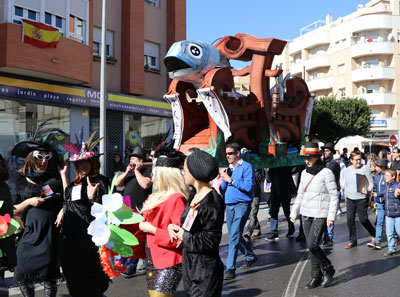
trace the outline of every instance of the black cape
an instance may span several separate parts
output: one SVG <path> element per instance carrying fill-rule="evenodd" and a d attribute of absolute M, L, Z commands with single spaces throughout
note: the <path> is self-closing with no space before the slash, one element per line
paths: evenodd
<path fill-rule="evenodd" d="M 29 183 L 24 176 L 18 174 L 14 183 L 15 187 L 13 191 L 13 203 L 18 204 L 32 197 L 39 197 L 43 191 L 43 186 L 49 185 L 53 192 L 60 194 L 58 197 L 49 199 L 38 207 L 29 207 L 22 216 L 24 224 L 24 229 L 17 246 L 16 255 L 17 253 L 17 266 L 15 267 L 14 276 L 16 279 L 37 281 L 35 282 L 54 280 L 60 277 L 60 272 L 58 263 L 59 249 L 59 230 L 54 223 L 61 208 L 62 208 L 63 194 L 62 183 L 60 177 L 52 178 L 42 181 L 36 184 Z"/>
<path fill-rule="evenodd" d="M 222 235 L 222 228 L 224 221 L 224 213 L 225 207 L 224 200 L 213 188 L 200 202 L 199 208 L 197 207 L 198 213 L 190 230 L 184 232 L 183 249 L 183 277 L 184 289 L 187 295 L 192 297 L 196 296 L 213 297 L 217 297 L 221 296 L 223 282 L 224 266 L 219 255 L 219 247 Z M 191 207 L 190 204 L 194 197 L 194 190 L 190 196 L 181 217 L 182 226 Z"/>
<path fill-rule="evenodd" d="M 108 276 L 103 272 L 98 253 L 98 248 L 93 242 L 90 235 L 87 234 L 87 229 L 91 221 L 95 219 L 90 213 L 92 204 L 95 202 L 102 204 L 101 197 L 108 192 L 109 179 L 102 175 L 98 175 L 89 179 L 93 183 L 101 183 L 93 200 L 90 200 L 87 195 L 87 182 L 85 177 L 82 181 L 81 199 L 73 201 L 71 200 L 72 194 L 73 182 L 65 190 L 64 214 L 62 224 L 61 248 L 60 256 L 61 264 L 70 295 L 83 297 L 100 296 L 107 290 L 109 282 Z"/>

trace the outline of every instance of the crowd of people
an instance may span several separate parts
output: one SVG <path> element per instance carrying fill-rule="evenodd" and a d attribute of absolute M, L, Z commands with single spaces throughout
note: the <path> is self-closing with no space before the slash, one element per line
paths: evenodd
<path fill-rule="evenodd" d="M 202 150 L 191 148 L 186 156 L 166 145 L 150 152 L 150 159 L 142 147 L 135 147 L 123 162 L 122 155 L 116 154 L 113 165 L 113 173 L 117 174 L 115 191 L 123 194 L 125 204 L 143 215 L 144 219 L 138 226 L 137 232 L 142 232 L 146 247 L 146 254 L 118 260 L 127 268 L 121 275 L 127 278 L 146 273 L 149 296 L 173 296 L 182 280 L 186 296 L 221 296 L 223 281 L 235 279 L 239 252 L 244 255 L 243 271 L 251 267 L 259 260 L 252 248 L 251 240 L 261 236 L 261 227 L 257 214 L 266 183 L 271 184 L 270 203 L 270 231 L 265 240 L 271 242 L 278 240 L 278 215 L 281 205 L 288 224 L 287 237 L 294 237 L 296 220 L 301 220 L 297 241 L 305 241 L 311 257 L 311 280 L 304 288 L 326 287 L 330 285 L 335 273 L 334 265 L 319 246 L 334 246 L 334 224 L 336 217 L 342 213 L 341 204 L 342 198 L 346 201 L 349 239 L 346 249 L 358 247 L 355 223 L 355 213 L 371 237 L 368 247 L 380 251 L 384 221 L 388 243 L 387 257 L 394 255 L 400 229 L 399 185 L 400 156 L 398 147 L 393 150 L 392 160 L 388 159 L 386 152 L 380 152 L 378 156 L 371 154 L 368 158 L 356 148 L 349 155 L 346 149 L 340 154 L 333 143 L 327 143 L 320 148 L 316 142 L 307 142 L 300 152 L 305 162 L 302 166 L 264 169 L 256 169 L 242 158 L 240 144 L 227 142 L 224 149 L 228 168 L 219 168 L 216 159 Z M 95 147 L 99 143 L 91 137 L 88 142 L 63 147 L 71 153 L 68 164 L 74 168 L 74 179 L 69 183 L 67 176 L 67 166 L 51 143 L 37 140 L 24 141 L 17 144 L 11 154 L 24 158 L 23 166 L 12 178 L 14 187 L 9 191 L 6 182 L 8 173 L 4 160 L 0 157 L 0 185 L 5 200 L 0 212 L 20 217 L 21 229 L 17 235 L 0 240 L 0 247 L 3 252 L 2 266 L 14 270 L 14 276 L 24 297 L 35 296 L 34 285 L 39 282 L 43 283 L 45 296 L 56 296 L 58 280 L 64 275 L 71 296 L 101 297 L 111 282 L 101 265 L 98 250 L 87 230 L 93 218 L 91 208 L 94 203 L 102 204 L 102 196 L 108 192 L 110 179 L 100 174 L 101 163 Z M 224 266 L 219 253 L 224 218 L 227 224 L 229 239 L 228 255 Z M 368 219 L 368 208 L 376 209 L 376 225 Z M 245 227 L 250 218 L 245 234 Z"/>

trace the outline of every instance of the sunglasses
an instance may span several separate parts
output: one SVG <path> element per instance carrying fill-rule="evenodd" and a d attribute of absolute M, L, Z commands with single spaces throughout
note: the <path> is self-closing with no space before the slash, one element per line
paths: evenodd
<path fill-rule="evenodd" d="M 49 154 L 44 155 L 40 154 L 40 152 L 39 151 L 35 151 L 33 154 L 33 158 L 34 157 L 39 160 L 44 160 L 42 159 L 49 160 L 53 157 L 51 156 L 53 156 L 51 152 L 47 153 Z"/>
<path fill-rule="evenodd" d="M 234 155 L 237 153 L 233 152 L 226 152 L 225 155 Z"/>

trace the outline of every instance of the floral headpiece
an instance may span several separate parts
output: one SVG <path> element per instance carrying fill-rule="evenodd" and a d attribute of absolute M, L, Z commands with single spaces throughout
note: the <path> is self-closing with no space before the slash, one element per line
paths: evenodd
<path fill-rule="evenodd" d="M 92 133 L 87 142 L 82 142 L 82 136 L 83 132 L 81 129 L 80 136 L 80 140 L 76 137 L 77 144 L 73 144 L 70 140 L 66 139 L 66 141 L 71 145 L 65 145 L 61 147 L 66 151 L 67 151 L 73 154 L 69 157 L 69 161 L 73 162 L 90 159 L 99 155 L 99 153 L 94 151 L 95 146 L 105 137 L 101 137 L 96 140 L 93 140 L 94 137 L 97 131 L 97 130 Z"/>

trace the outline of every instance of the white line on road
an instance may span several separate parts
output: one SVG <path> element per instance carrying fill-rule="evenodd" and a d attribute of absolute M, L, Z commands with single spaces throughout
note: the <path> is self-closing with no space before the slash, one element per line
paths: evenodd
<path fill-rule="evenodd" d="M 283 297 L 295 297 L 300 279 L 304 269 L 308 261 L 308 255 L 304 254 L 297 264 L 292 274 L 287 287 L 285 291 L 282 296 Z"/>

